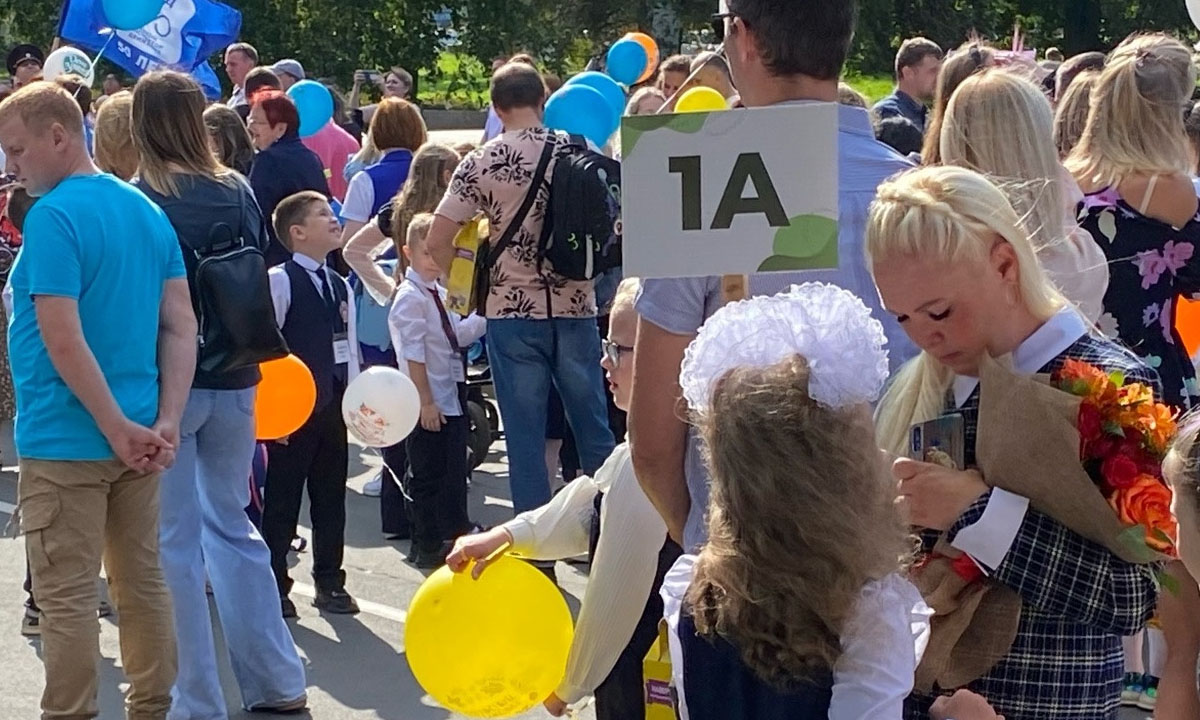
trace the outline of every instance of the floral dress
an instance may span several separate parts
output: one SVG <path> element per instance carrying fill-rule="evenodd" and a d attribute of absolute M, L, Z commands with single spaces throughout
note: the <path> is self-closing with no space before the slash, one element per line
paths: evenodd
<path fill-rule="evenodd" d="M 1079 207 L 1079 221 L 1105 253 L 1109 263 L 1110 279 L 1104 299 L 1104 310 L 1097 323 L 1102 332 L 1121 341 L 1159 373 L 1164 390 L 1164 402 L 1182 410 L 1190 409 L 1200 396 L 1195 369 L 1175 326 L 1176 308 L 1182 297 L 1200 296 L 1200 257 L 1196 253 L 1196 246 L 1200 241 L 1200 213 L 1179 230 L 1165 222 L 1146 216 L 1121 199 L 1114 187 L 1086 195 Z"/>
<path fill-rule="evenodd" d="M 21 234 L 8 217 L 6 211 L 9 195 L 0 191 L 0 291 L 6 286 L 9 274 L 22 241 Z M 7 339 L 7 316 L 2 302 L 0 304 L 0 366 L 0 421 L 12 420 L 15 416 L 15 395 L 9 362 Z"/>

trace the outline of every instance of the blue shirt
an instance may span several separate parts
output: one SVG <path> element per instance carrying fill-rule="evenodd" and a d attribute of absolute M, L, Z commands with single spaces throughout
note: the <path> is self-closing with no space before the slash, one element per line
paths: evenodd
<path fill-rule="evenodd" d="M 897 88 L 889 95 L 880 100 L 873 108 L 874 114 L 881 119 L 898 116 L 903 117 L 913 122 L 920 131 L 924 134 L 927 114 L 927 108 L 917 100 Z"/>
<path fill-rule="evenodd" d="M 132 421 L 149 426 L 156 420 L 159 394 L 157 356 L 160 304 L 166 280 L 186 277 L 177 236 L 163 211 L 135 188 L 108 174 L 73 176 L 62 181 L 31 208 L 24 227 L 25 243 L 12 271 L 13 313 L 9 327 L 9 351 L 17 401 L 16 442 L 19 457 L 46 460 L 107 460 L 115 456 L 92 417 L 54 368 L 38 327 L 33 298 L 40 295 L 77 299 L 84 337 L 123 413 Z"/>
<path fill-rule="evenodd" d="M 883 310 L 865 259 L 864 241 L 869 208 L 879 184 L 891 176 L 911 168 L 912 164 L 875 138 L 868 113 L 860 108 L 840 105 L 838 139 L 839 265 L 838 269 L 756 274 L 750 276 L 749 288 L 751 295 L 768 295 L 784 291 L 794 284 L 812 281 L 832 283 L 849 290 L 862 299 L 883 326 L 888 339 L 889 361 L 893 370 L 917 354 L 917 350 L 894 317 Z M 642 318 L 671 333 L 681 335 L 694 335 L 707 318 L 723 305 L 720 277 L 646 279 L 635 306 Z M 685 531 L 685 551 L 693 551 L 706 537 L 703 520 L 708 498 L 708 473 L 701 457 L 698 437 L 693 428 L 690 432 L 685 461 L 685 471 L 692 503 Z"/>

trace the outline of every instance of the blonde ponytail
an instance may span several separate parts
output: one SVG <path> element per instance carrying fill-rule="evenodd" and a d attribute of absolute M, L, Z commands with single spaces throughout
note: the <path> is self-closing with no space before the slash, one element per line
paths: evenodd
<path fill-rule="evenodd" d="M 1021 222 L 1003 192 L 976 171 L 952 166 L 922 168 L 899 176 L 881 185 L 871 209 L 866 236 L 866 250 L 872 271 L 890 258 L 907 257 L 935 258 L 949 263 L 985 263 L 997 238 L 1010 244 L 1018 260 L 1020 297 L 1034 316 L 1047 320 L 1067 303 L 1045 274 Z M 954 376 L 952 371 L 924 352 L 900 369 L 877 409 L 876 422 L 879 444 L 886 450 L 903 455 L 912 424 L 935 418 L 941 411 Z"/>
<path fill-rule="evenodd" d="M 1064 164 L 1082 185 L 1115 186 L 1134 173 L 1190 174 L 1190 154 L 1182 115 L 1195 87 L 1196 71 L 1189 48 L 1166 34 L 1132 35 L 1111 52 L 1091 92 L 1088 120 L 1083 134 Z"/>

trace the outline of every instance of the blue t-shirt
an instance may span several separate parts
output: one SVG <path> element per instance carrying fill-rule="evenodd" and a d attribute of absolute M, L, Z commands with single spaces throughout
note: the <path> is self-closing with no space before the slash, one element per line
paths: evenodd
<path fill-rule="evenodd" d="M 156 420 L 158 404 L 157 344 L 160 306 L 165 280 L 186 277 L 177 236 L 163 211 L 132 186 L 108 174 L 71 176 L 37 201 L 26 218 L 23 248 L 12 270 L 13 312 L 9 327 L 9 351 L 17 401 L 16 446 L 21 458 L 49 460 L 107 460 L 115 456 L 93 419 L 53 367 L 37 323 L 34 298 L 39 295 L 76 298 L 84 335 L 120 408 L 130 420 L 149 426 Z"/>

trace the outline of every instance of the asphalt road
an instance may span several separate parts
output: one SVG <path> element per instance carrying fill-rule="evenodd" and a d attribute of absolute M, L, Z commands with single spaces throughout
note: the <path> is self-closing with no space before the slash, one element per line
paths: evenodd
<path fill-rule="evenodd" d="M 406 608 L 425 575 L 404 561 L 408 542 L 387 542 L 380 532 L 378 499 L 361 495 L 362 485 L 373 476 L 381 461 L 374 452 L 352 445 L 351 491 L 348 496 L 346 558 L 347 588 L 358 600 L 363 612 L 357 616 L 323 616 L 309 604 L 312 593 L 308 553 L 296 555 L 292 575 L 298 582 L 293 594 L 301 617 L 290 626 L 307 668 L 310 717 L 325 720 L 443 720 L 460 717 L 437 706 L 417 685 L 405 661 L 402 639 Z M 0 685 L 0 716 L 3 720 L 37 718 L 43 679 L 39 642 L 19 635 L 23 599 L 24 551 L 23 540 L 0 539 L 0 665 L 4 670 Z M 501 441 L 475 476 L 471 491 L 472 517 L 481 523 L 496 524 L 512 516 L 507 487 L 507 469 Z M 122 691 L 126 688 L 121 670 L 116 619 L 101 620 L 101 718 L 123 718 Z M 558 563 L 557 573 L 570 606 L 576 611 L 586 577 L 571 564 Z M 16 501 L 16 468 L 6 466 L 0 474 L 0 525 L 6 523 Z M 241 703 L 226 660 L 223 656 L 222 672 L 231 718 L 263 718 L 269 715 L 235 712 Z M 14 457 L 7 436 L 0 440 L 3 463 Z M 550 717 L 539 707 L 520 717 L 529 719 Z M 579 718 L 595 718 L 591 708 L 584 708 Z M 300 522 L 307 525 L 307 508 Z"/>

